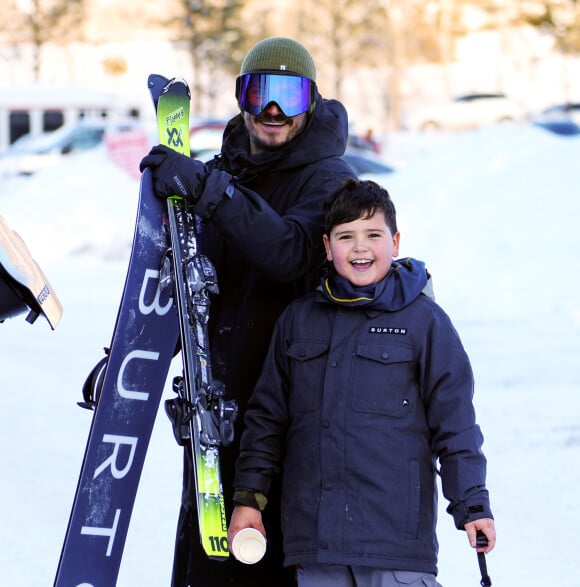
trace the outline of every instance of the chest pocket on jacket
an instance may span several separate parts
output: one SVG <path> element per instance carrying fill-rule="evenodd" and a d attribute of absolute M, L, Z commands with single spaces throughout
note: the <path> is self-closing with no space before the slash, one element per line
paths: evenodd
<path fill-rule="evenodd" d="M 386 415 L 394 417 L 401 417 L 409 410 L 411 399 L 416 397 L 416 389 L 417 385 L 414 374 L 412 349 L 406 345 L 364 344 L 359 344 L 356 350 L 355 365 L 353 373 L 353 388 L 352 405 L 353 409 L 360 412 Z"/>
<path fill-rule="evenodd" d="M 291 392 L 289 400 L 290 410 L 301 412 L 314 410 L 319 407 L 322 393 L 327 352 L 329 347 L 329 342 L 304 341 L 292 343 L 286 353 L 291 360 Z"/>

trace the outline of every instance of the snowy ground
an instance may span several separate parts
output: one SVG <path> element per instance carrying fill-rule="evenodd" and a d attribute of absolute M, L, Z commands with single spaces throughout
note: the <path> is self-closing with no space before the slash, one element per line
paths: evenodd
<path fill-rule="evenodd" d="M 580 560 L 576 538 L 580 522 L 578 491 L 580 484 L 580 374 L 577 368 L 580 346 L 579 177 L 580 137 L 558 137 L 528 126 L 506 126 L 455 135 L 394 135 L 386 140 L 385 158 L 400 167 L 387 184 L 398 208 L 402 255 L 424 259 L 433 275 L 437 298 L 453 319 L 471 356 L 477 379 L 476 402 L 489 462 L 489 483 L 498 533 L 497 547 L 487 560 L 494 586 L 579 587 Z M 1 180 L 0 214 L 23 237 L 65 306 L 63 320 L 53 333 L 42 318 L 32 326 L 19 316 L 0 325 L 0 410 L 1 482 L 0 565 L 3 585 L 14 587 L 52 584 L 69 515 L 92 414 L 76 406 L 83 380 L 110 340 L 123 284 L 133 227 L 138 184 L 97 150 L 30 177 Z M 181 455 L 164 414 L 159 415 L 150 446 L 117 585 L 127 587 L 168 585 L 181 482 Z M 455 530 L 442 498 L 440 522 L 440 580 L 445 587 L 464 587 L 480 584 L 476 559 L 463 533 Z"/>

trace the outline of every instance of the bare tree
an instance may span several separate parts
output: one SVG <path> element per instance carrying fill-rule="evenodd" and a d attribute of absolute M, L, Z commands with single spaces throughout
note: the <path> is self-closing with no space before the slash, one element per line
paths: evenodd
<path fill-rule="evenodd" d="M 178 13 L 172 20 L 176 33 L 176 40 L 186 42 L 190 51 L 192 62 L 192 113 L 199 114 L 202 110 L 202 95 L 207 98 L 207 105 L 211 109 L 219 83 L 215 83 L 215 77 L 224 73 L 237 71 L 241 58 L 241 46 L 243 42 L 243 28 L 240 22 L 240 15 L 244 2 L 240 0 L 180 0 Z M 203 83 L 203 76 L 213 82 Z"/>
<path fill-rule="evenodd" d="M 453 51 L 453 40 L 457 30 L 458 10 L 455 0 L 440 0 L 427 3 L 423 0 L 320 0 L 315 4 L 305 0 L 298 4 L 302 15 L 299 33 L 316 48 L 319 62 L 332 65 L 334 95 L 340 99 L 344 99 L 344 83 L 349 73 L 361 69 L 376 69 L 377 95 L 384 95 L 388 126 L 397 128 L 401 125 L 403 99 L 401 86 L 405 71 L 411 64 L 425 62 L 437 62 L 450 58 Z M 320 36 L 320 30 L 329 32 Z"/>
<path fill-rule="evenodd" d="M 376 61 L 376 52 L 381 42 L 381 2 L 377 0 L 320 0 L 314 4 L 308 0 L 296 3 L 295 8 L 298 14 L 296 34 L 317 54 L 318 62 L 331 66 L 330 70 L 326 69 L 324 73 L 332 78 L 333 95 L 342 100 L 345 75 L 361 63 L 368 65 L 370 61 Z"/>
<path fill-rule="evenodd" d="M 48 43 L 64 44 L 82 37 L 81 24 L 85 15 L 85 0 L 12 0 L 3 12 L 2 27 L 5 32 L 5 37 L 10 44 L 17 45 L 31 44 L 33 52 L 33 73 L 34 79 L 39 79 L 42 62 L 42 49 Z M 9 15 L 10 20 L 5 16 Z"/>
<path fill-rule="evenodd" d="M 563 54 L 571 55 L 580 53 L 580 2 L 577 0 L 552 0 L 543 2 L 541 6 L 522 8 L 523 17 L 531 24 L 544 30 L 550 33 L 553 37 L 557 46 Z"/>
<path fill-rule="evenodd" d="M 383 0 L 382 5 L 384 10 L 382 27 L 383 31 L 384 63 L 383 69 L 386 73 L 386 105 L 388 128 L 399 129 L 402 124 L 404 100 L 402 85 L 407 70 L 411 65 L 421 63 L 440 63 L 453 58 L 456 15 L 455 0 L 442 0 L 426 3 L 422 0 Z"/>

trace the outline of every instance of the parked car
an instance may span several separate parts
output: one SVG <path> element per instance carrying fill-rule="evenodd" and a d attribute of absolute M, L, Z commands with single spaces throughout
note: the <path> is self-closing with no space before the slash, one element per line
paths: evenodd
<path fill-rule="evenodd" d="M 215 119 L 194 122 L 190 127 L 190 146 L 191 156 L 197 158 L 202 159 L 208 151 L 220 151 L 222 142 L 223 133 L 227 124 L 227 120 Z"/>
<path fill-rule="evenodd" d="M 564 102 L 549 106 L 540 112 L 529 115 L 529 121 L 533 124 L 558 135 L 573 136 L 580 134 L 580 102 Z"/>
<path fill-rule="evenodd" d="M 388 188 L 391 175 L 395 172 L 394 168 L 384 163 L 373 155 L 368 156 L 357 151 L 349 149 L 342 157 L 360 180 L 372 180 L 378 184 Z"/>
<path fill-rule="evenodd" d="M 394 172 L 393 168 L 376 159 L 365 156 L 348 150 L 342 157 L 356 174 L 359 177 L 366 179 L 373 179 L 373 176 L 383 176 Z"/>
<path fill-rule="evenodd" d="M 449 101 L 431 105 L 417 110 L 407 116 L 404 125 L 408 130 L 418 130 L 422 131 L 435 130 L 462 130 L 480 127 L 491 124 L 518 120 L 523 116 L 519 107 L 503 93 L 476 93 L 459 96 Z"/>
<path fill-rule="evenodd" d="M 562 103 L 554 104 L 542 110 L 540 113 L 531 115 L 530 119 L 534 122 L 559 121 L 571 121 L 577 124 L 580 124 L 580 102 L 564 102 Z"/>
<path fill-rule="evenodd" d="M 0 160 L 0 166 L 4 174 L 13 174 L 30 175 L 40 169 L 54 165 L 64 156 L 92 149 L 102 144 L 106 132 L 110 130 L 119 131 L 134 129 L 134 123 L 118 123 L 112 124 L 105 121 L 88 121 L 72 125 L 63 126 L 53 131 L 36 136 L 24 135 L 12 144 Z"/>

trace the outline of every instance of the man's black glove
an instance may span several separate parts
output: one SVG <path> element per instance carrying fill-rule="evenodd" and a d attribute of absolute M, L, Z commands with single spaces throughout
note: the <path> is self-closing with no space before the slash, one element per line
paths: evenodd
<path fill-rule="evenodd" d="M 153 176 L 153 183 L 156 194 L 160 197 L 168 197 L 174 195 L 182 196 L 194 203 L 198 201 L 203 191 L 208 173 L 206 166 L 200 161 L 181 154 L 163 144 L 153 147 L 149 154 L 143 158 L 140 164 L 141 173 L 146 167 L 150 168 Z"/>

